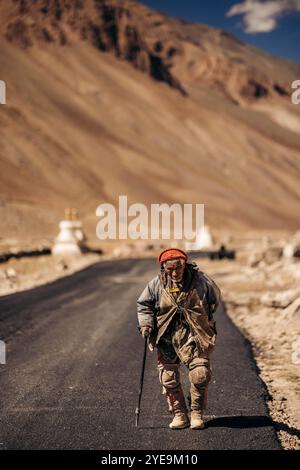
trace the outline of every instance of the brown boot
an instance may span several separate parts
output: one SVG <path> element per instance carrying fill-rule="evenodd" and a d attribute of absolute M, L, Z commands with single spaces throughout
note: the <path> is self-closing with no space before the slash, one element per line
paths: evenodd
<path fill-rule="evenodd" d="M 189 427 L 190 423 L 188 416 L 186 412 L 178 411 L 179 410 L 175 411 L 175 415 L 172 422 L 168 426 L 172 429 L 183 429 Z"/>
<path fill-rule="evenodd" d="M 194 384 L 191 384 L 191 429 L 202 429 L 205 427 L 203 419 L 203 410 L 205 409 L 207 400 L 207 387 L 201 388 L 196 387 Z"/>
<path fill-rule="evenodd" d="M 191 426 L 190 424 L 191 429 L 202 429 L 205 427 L 203 419 L 203 415 L 202 411 L 200 411 L 192 410 L 191 413 Z"/>
<path fill-rule="evenodd" d="M 172 421 L 169 426 L 172 429 L 183 429 L 189 426 L 190 422 L 189 421 L 188 413 L 183 392 L 180 385 L 176 390 L 167 390 L 166 394 L 168 403 L 170 408 L 174 411 L 174 417 Z"/>

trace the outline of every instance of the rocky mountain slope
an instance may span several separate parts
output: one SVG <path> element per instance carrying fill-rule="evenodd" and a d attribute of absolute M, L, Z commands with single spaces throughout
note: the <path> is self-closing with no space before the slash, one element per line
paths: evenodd
<path fill-rule="evenodd" d="M 94 209 L 102 202 L 116 202 L 119 194 L 128 194 L 129 202 L 158 203 L 167 202 L 206 203 L 206 221 L 216 227 L 297 228 L 299 223 L 300 176 L 300 107 L 290 104 L 291 82 L 300 78 L 300 65 L 278 59 L 242 43 L 227 33 L 204 25 L 187 23 L 151 10 L 136 1 L 122 0 L 1 0 L 0 8 L 0 77 L 7 84 L 7 104 L 0 107 L 0 197 L 1 237 L 21 239 L 53 236 L 65 207 L 78 207 L 90 235 L 94 236 L 97 220 Z"/>

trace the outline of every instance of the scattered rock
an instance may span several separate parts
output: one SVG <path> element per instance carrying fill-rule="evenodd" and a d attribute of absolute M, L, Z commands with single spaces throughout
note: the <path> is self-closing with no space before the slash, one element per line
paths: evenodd
<path fill-rule="evenodd" d="M 252 253 L 249 258 L 248 263 L 250 267 L 257 267 L 259 264 L 263 259 L 263 254 L 262 252 L 258 253 L 256 252 L 257 253 Z"/>
<path fill-rule="evenodd" d="M 283 251 L 282 247 L 269 247 L 264 253 L 264 255 L 263 260 L 264 260 L 266 264 L 271 264 L 277 261 L 282 257 Z"/>
<path fill-rule="evenodd" d="M 295 242 L 287 244 L 286 244 L 283 250 L 283 256 L 286 258 L 291 258 L 295 257 L 299 258 L 300 256 L 300 242 Z"/>
<path fill-rule="evenodd" d="M 248 260 L 248 265 L 251 267 L 263 267 L 267 265 L 270 265 L 280 260 L 283 254 L 283 250 L 282 247 L 278 247 L 276 246 L 274 247 L 269 247 L 263 250 L 255 252 L 253 252 L 250 256 Z"/>
<path fill-rule="evenodd" d="M 299 297 L 293 301 L 289 306 L 284 309 L 284 312 L 283 319 L 286 318 L 291 319 L 296 317 L 294 316 L 299 316 L 300 318 L 300 297 Z"/>
<path fill-rule="evenodd" d="M 294 235 L 291 240 L 287 243 L 285 245 L 283 249 L 283 256 L 286 258 L 292 258 L 294 257 L 299 258 L 300 256 L 300 231 L 299 231 L 294 234 Z"/>
<path fill-rule="evenodd" d="M 58 271 L 64 271 L 68 269 L 68 265 L 66 261 L 64 260 L 60 260 L 57 264 L 56 266 Z"/>
<path fill-rule="evenodd" d="M 15 269 L 13 268 L 8 268 L 4 271 L 5 273 L 5 275 L 7 279 L 13 279 L 17 278 L 17 273 Z"/>
<path fill-rule="evenodd" d="M 122 258 L 123 257 L 130 256 L 133 254 L 134 250 L 134 245 L 132 244 L 126 244 L 115 248 L 112 253 L 114 257 Z"/>
<path fill-rule="evenodd" d="M 285 290 L 287 291 L 279 292 L 268 292 L 261 297 L 261 303 L 266 306 L 270 307 L 281 308 L 285 308 L 289 306 L 300 294 L 300 290 L 298 287 L 297 289 Z"/>

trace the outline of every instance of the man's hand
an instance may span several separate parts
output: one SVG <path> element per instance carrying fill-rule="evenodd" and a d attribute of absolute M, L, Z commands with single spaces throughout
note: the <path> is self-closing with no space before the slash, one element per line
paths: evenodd
<path fill-rule="evenodd" d="M 140 330 L 141 332 L 141 336 L 142 334 L 143 338 L 145 338 L 150 336 L 152 332 L 152 327 L 148 326 L 143 326 L 143 328 L 142 326 Z"/>

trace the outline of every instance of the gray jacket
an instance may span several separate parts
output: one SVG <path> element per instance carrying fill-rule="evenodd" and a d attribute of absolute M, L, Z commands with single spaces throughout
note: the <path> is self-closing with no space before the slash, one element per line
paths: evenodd
<path fill-rule="evenodd" d="M 147 285 L 137 300 L 137 312 L 139 329 L 143 326 L 149 326 L 155 329 L 156 325 L 156 318 L 160 310 L 160 300 L 162 289 L 162 287 L 159 275 L 156 275 Z M 199 290 L 198 293 L 203 302 L 206 309 L 209 320 L 213 320 L 213 314 L 216 310 L 220 301 L 220 290 L 211 278 L 204 273 L 200 271 L 196 263 L 187 263 L 186 268 L 187 269 L 193 270 L 193 274 L 198 276 L 200 281 L 198 285 Z"/>

